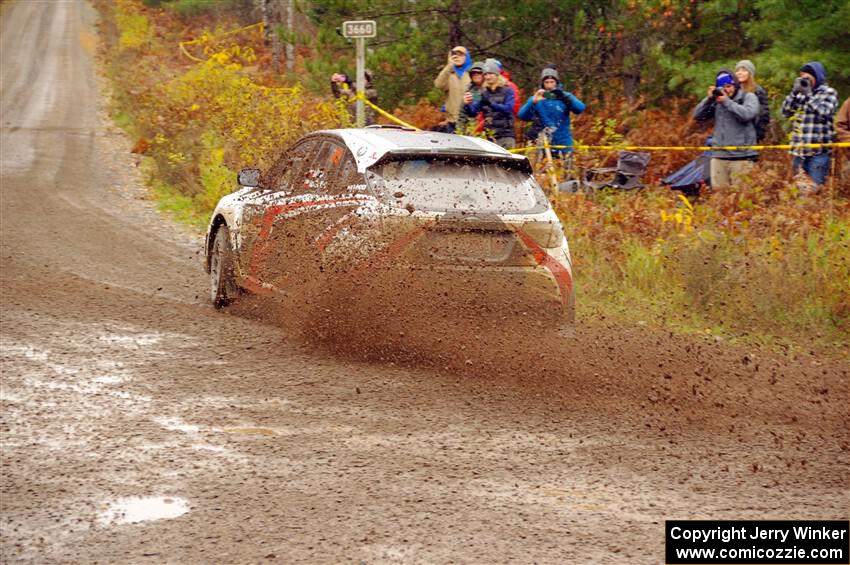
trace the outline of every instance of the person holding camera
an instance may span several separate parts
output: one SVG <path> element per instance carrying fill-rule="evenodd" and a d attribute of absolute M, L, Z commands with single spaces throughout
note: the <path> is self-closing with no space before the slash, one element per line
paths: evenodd
<path fill-rule="evenodd" d="M 356 89 L 353 80 L 344 73 L 334 73 L 331 77 L 330 81 L 332 93 L 336 99 L 341 100 L 345 105 L 352 123 L 356 122 Z M 367 100 L 373 104 L 377 105 L 377 91 L 374 86 L 373 81 L 373 73 L 368 69 L 364 71 L 365 87 L 364 94 Z M 371 106 L 366 105 L 365 110 L 365 119 L 366 125 L 372 125 L 377 123 L 377 114 Z"/>
<path fill-rule="evenodd" d="M 481 112 L 474 117 L 469 116 L 465 111 L 461 111 L 458 120 L 456 127 L 456 133 L 464 135 L 474 135 L 482 131 L 484 120 Z M 483 74 L 483 63 L 479 62 L 475 62 L 469 69 L 470 83 L 466 90 L 467 93 L 471 93 L 474 100 L 480 101 L 483 90 L 484 75 Z"/>
<path fill-rule="evenodd" d="M 462 46 L 456 46 L 449 52 L 447 64 L 441 69 L 433 84 L 446 93 L 445 107 L 446 119 L 438 125 L 438 130 L 449 133 L 454 133 L 459 116 L 462 110 L 463 98 L 466 89 L 470 83 L 469 69 L 472 65 L 472 60 L 466 48 Z"/>
<path fill-rule="evenodd" d="M 471 92 L 466 92 L 463 99 L 464 105 L 463 110 L 470 116 L 476 116 L 479 112 L 483 112 L 485 133 L 492 137 L 497 144 L 506 149 L 512 149 L 516 146 L 513 109 L 515 99 L 513 91 L 507 86 L 505 79 L 501 76 L 499 67 L 495 60 L 487 59 L 483 66 L 484 81 L 480 100 L 476 100 Z"/>
<path fill-rule="evenodd" d="M 712 150 L 710 165 L 711 186 L 715 189 L 721 189 L 733 186 L 734 177 L 748 173 L 758 159 L 758 152 L 750 147 L 756 144 L 756 132 L 755 121 L 759 114 L 760 105 L 756 94 L 741 89 L 735 76 L 729 69 L 721 69 L 716 76 L 714 86 L 708 87 L 707 96 L 699 103 L 694 112 L 694 118 L 699 121 L 714 120 L 713 146 L 718 147 L 729 147 L 729 149 Z"/>
<path fill-rule="evenodd" d="M 586 108 L 585 104 L 570 92 L 565 92 L 561 87 L 557 70 L 548 66 L 541 73 L 541 80 L 540 87 L 531 98 L 529 98 L 520 110 L 518 117 L 525 121 L 537 121 L 544 127 L 542 131 L 550 136 L 550 144 L 557 146 L 567 146 L 566 148 L 552 149 L 552 154 L 557 157 L 572 152 L 573 139 L 571 129 L 570 114 L 582 114 Z"/>
<path fill-rule="evenodd" d="M 791 150 L 794 174 L 798 174 L 801 169 L 819 187 L 824 185 L 829 172 L 831 153 L 831 147 L 812 147 L 806 146 L 812 144 L 832 143 L 836 140 L 833 121 L 838 105 L 838 93 L 826 83 L 826 70 L 820 62 L 814 61 L 802 66 L 791 90 L 783 102 L 782 111 L 784 115 L 792 120 Z"/>

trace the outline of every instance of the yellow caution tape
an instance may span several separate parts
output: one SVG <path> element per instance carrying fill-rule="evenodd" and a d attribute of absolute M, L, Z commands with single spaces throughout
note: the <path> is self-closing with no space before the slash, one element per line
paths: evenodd
<path fill-rule="evenodd" d="M 187 58 L 196 62 L 205 62 L 205 60 L 194 56 L 190 53 L 188 51 L 185 47 L 186 44 L 195 43 L 194 42 L 181 42 L 178 44 L 180 49 Z"/>
<path fill-rule="evenodd" d="M 659 151 L 675 151 L 742 150 L 751 149 L 755 150 L 774 149 L 814 148 L 833 147 L 850 147 L 850 142 L 836 142 L 832 143 L 792 144 L 770 145 L 735 146 L 648 146 L 626 145 L 585 145 L 579 144 L 569 145 L 548 145 L 550 149 L 603 150 Z M 540 146 L 531 146 L 523 148 L 512 149 L 511 152 L 518 153 L 533 151 L 544 148 Z"/>
<path fill-rule="evenodd" d="M 420 131 L 419 128 L 405 122 L 382 109 L 368 100 L 363 92 L 358 92 L 351 100 L 363 100 L 365 104 L 372 108 L 382 116 L 406 128 Z"/>
<path fill-rule="evenodd" d="M 187 50 L 185 46 L 205 42 L 210 40 L 235 34 L 257 27 L 259 27 L 262 33 L 264 29 L 264 22 L 259 22 L 257 23 L 239 28 L 213 36 L 204 36 L 197 39 L 179 42 L 178 45 L 180 49 L 187 58 L 196 62 L 205 62 L 205 60 L 194 56 Z"/>

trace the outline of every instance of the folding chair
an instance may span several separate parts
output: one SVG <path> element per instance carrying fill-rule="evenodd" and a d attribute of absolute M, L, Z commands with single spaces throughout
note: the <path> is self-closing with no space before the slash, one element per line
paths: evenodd
<path fill-rule="evenodd" d="M 651 154 L 622 150 L 619 154 L 616 167 L 588 169 L 585 173 L 584 186 L 591 189 L 597 189 L 609 187 L 625 190 L 631 190 L 644 187 L 641 178 L 646 172 Z"/>

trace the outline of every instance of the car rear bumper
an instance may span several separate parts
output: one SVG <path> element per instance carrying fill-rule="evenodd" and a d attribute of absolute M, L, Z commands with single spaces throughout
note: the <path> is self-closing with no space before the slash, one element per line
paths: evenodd
<path fill-rule="evenodd" d="M 559 328 L 572 326 L 575 318 L 575 296 L 570 279 L 565 291 L 563 280 L 558 282 L 556 274 L 543 266 L 485 266 L 465 267 L 392 265 L 373 270 L 366 276 L 351 280 L 340 290 L 351 298 L 350 304 L 360 307 L 378 306 L 390 314 L 395 313 L 407 318 L 418 315 L 441 318 L 456 316 L 486 320 L 524 320 L 533 324 Z"/>

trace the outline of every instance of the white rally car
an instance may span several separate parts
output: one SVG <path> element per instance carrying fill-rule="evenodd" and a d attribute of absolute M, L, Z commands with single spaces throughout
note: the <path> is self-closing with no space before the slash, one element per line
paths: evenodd
<path fill-rule="evenodd" d="M 519 310 L 557 321 L 559 328 L 572 328 L 575 303 L 570 252 L 561 223 L 533 176 L 529 161 L 483 139 L 383 126 L 321 131 L 305 136 L 283 153 L 269 170 L 243 169 L 238 176 L 239 189 L 220 200 L 210 220 L 206 240 L 206 267 L 210 276 L 212 304 L 221 309 L 244 292 L 289 298 L 306 296 L 299 288 L 331 288 L 337 283 L 349 283 L 344 292 L 360 295 L 387 294 L 387 286 L 369 284 L 392 273 L 393 293 L 421 296 L 421 305 L 445 308 L 453 302 L 490 311 L 521 304 Z"/>

